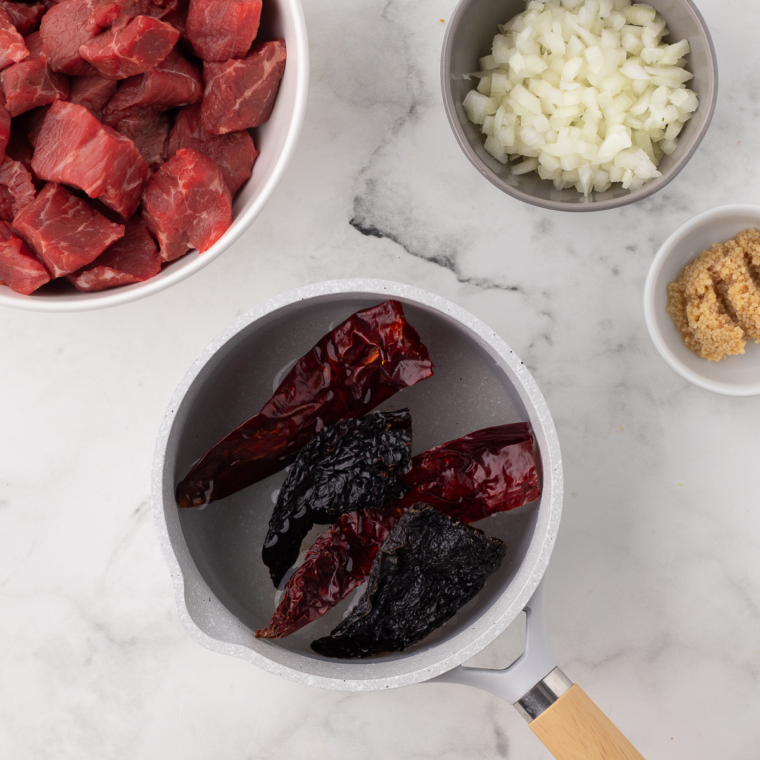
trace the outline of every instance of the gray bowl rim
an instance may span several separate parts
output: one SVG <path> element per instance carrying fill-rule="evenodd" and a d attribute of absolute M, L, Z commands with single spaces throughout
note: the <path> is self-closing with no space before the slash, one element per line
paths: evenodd
<path fill-rule="evenodd" d="M 537 198 L 507 184 L 490 170 L 477 155 L 463 134 L 456 116 L 450 81 L 451 49 L 454 33 L 472 0 L 460 0 L 451 16 L 443 41 L 440 72 L 444 107 L 449 124 L 459 146 L 473 166 L 491 183 L 505 193 L 528 204 L 551 210 L 570 212 L 592 212 L 614 209 L 645 199 L 662 189 L 680 173 L 697 150 L 709 129 L 716 107 L 719 83 L 717 57 L 711 35 L 702 15 L 692 0 L 682 0 L 686 10 L 690 12 L 703 34 L 707 45 L 712 85 L 712 96 L 708 104 L 700 103 L 700 108 L 707 107 L 706 117 L 689 148 L 669 171 L 641 188 L 620 198 L 588 203 L 571 203 Z"/>
<path fill-rule="evenodd" d="M 268 672 L 301 684 L 334 690 L 365 691 L 399 687 L 425 681 L 449 671 L 472 657 L 498 637 L 514 620 L 526 606 L 544 575 L 554 546 L 562 512 L 563 472 L 559 439 L 547 404 L 530 371 L 500 336 L 469 312 L 430 292 L 400 283 L 373 279 L 349 279 L 324 282 L 295 289 L 271 299 L 232 322 L 197 357 L 178 386 L 168 406 L 158 432 L 153 464 L 151 498 L 156 532 L 173 580 L 176 604 L 180 619 L 193 640 L 210 650 L 248 661 Z M 172 498 L 165 500 L 166 454 L 172 428 L 183 401 L 207 363 L 231 340 L 248 326 L 274 312 L 305 301 L 328 299 L 335 296 L 397 298 L 449 318 L 492 355 L 518 393 L 528 412 L 541 453 L 543 468 L 543 490 L 536 523 L 527 552 L 512 581 L 474 623 L 453 637 L 405 658 L 389 661 L 379 660 L 359 670 L 365 676 L 357 677 L 356 665 L 342 661 L 325 663 L 312 660 L 296 653 L 281 650 L 277 660 L 268 656 L 265 642 L 258 649 L 219 640 L 202 629 L 191 616 L 186 599 L 188 588 L 202 589 L 203 604 L 221 604 L 205 583 L 191 559 L 178 523 L 170 519 L 170 511 L 178 509 Z M 317 673 L 305 669 L 315 661 L 319 666 Z M 173 494 L 173 481 L 168 493 Z"/>

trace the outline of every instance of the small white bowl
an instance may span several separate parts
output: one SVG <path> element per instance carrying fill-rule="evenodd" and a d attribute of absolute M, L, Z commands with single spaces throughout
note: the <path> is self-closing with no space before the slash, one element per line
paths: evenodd
<path fill-rule="evenodd" d="M 272 115 L 269 120 L 254 130 L 254 141 L 261 152 L 254 166 L 252 177 L 245 183 L 234 199 L 232 207 L 232 225 L 210 249 L 202 254 L 192 251 L 165 266 L 159 274 L 147 281 L 103 291 L 88 293 L 62 287 L 46 287 L 29 296 L 21 295 L 4 286 L 0 286 L 0 305 L 41 312 L 74 312 L 99 309 L 130 302 L 163 290 L 183 280 L 209 264 L 234 243 L 257 217 L 271 196 L 295 150 L 305 113 L 309 75 L 309 53 L 306 27 L 300 0 L 268 0 L 261 21 L 258 39 L 284 39 L 287 47 L 287 61 Z"/>
<path fill-rule="evenodd" d="M 745 396 L 760 395 L 760 345 L 748 340 L 744 354 L 728 357 L 719 362 L 710 362 L 701 358 L 686 348 L 667 311 L 667 285 L 675 279 L 686 264 L 716 243 L 722 243 L 733 238 L 739 232 L 748 228 L 760 229 L 760 207 L 747 205 L 730 205 L 713 209 L 697 215 L 678 228 L 660 248 L 649 270 L 644 291 L 644 305 L 646 324 L 655 347 L 671 368 L 688 381 L 702 388 L 716 393 L 733 396 Z"/>

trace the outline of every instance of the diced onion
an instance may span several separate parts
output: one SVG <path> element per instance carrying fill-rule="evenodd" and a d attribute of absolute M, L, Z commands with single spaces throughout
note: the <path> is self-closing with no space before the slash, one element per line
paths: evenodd
<path fill-rule="evenodd" d="M 560 189 L 572 186 L 585 195 L 604 192 L 615 182 L 621 182 L 625 188 L 636 189 L 660 174 L 657 167 L 661 158 L 676 151 L 678 135 L 699 105 L 698 96 L 685 85 L 694 76 L 683 66 L 690 49 L 687 39 L 668 44 L 661 42 L 668 34 L 666 23 L 653 7 L 624 0 L 529 0 L 525 11 L 499 27 L 500 33 L 494 37 L 491 53 L 480 59 L 481 70 L 471 75 L 477 78 L 477 87 L 469 92 L 462 103 L 469 120 L 479 125 L 486 138 L 485 149 L 499 162 L 520 161 L 511 165 L 513 175 L 534 171 Z"/>

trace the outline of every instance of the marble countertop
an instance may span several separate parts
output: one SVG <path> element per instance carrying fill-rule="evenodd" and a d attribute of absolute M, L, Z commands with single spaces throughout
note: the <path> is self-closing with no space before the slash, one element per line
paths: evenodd
<path fill-rule="evenodd" d="M 298 760 L 546 759 L 548 754 L 508 703 L 468 687 L 426 684 L 382 693 L 328 693 L 294 684 L 201 648 L 186 635 L 175 611 L 171 581 L 154 533 L 149 500 L 152 449 L 165 405 L 193 358 L 231 320 L 275 294 L 314 281 L 351 276 L 390 278 L 432 290 L 473 312 L 502 335 L 533 372 L 553 412 L 564 451 L 566 497 L 562 528 L 547 576 L 548 624 L 557 659 L 650 760 L 747 760 L 760 743 L 760 533 L 758 445 L 760 399 L 725 398 L 694 388 L 671 371 L 654 351 L 643 322 L 642 295 L 645 275 L 657 247 L 679 224 L 700 211 L 726 203 L 758 203 L 760 4 L 729 0 L 699 0 L 718 51 L 721 85 L 716 116 L 703 145 L 680 176 L 657 195 L 633 207 L 589 216 L 542 211 L 510 199 L 482 179 L 457 148 L 443 113 L 438 77 L 439 49 L 455 0 L 335 0 L 329 3 L 304 0 L 313 60 L 309 104 L 300 144 L 279 188 L 255 224 L 231 250 L 189 280 L 146 300 L 100 312 L 56 316 L 3 309 L 0 325 L 0 756 L 28 760 L 43 758 Z"/>

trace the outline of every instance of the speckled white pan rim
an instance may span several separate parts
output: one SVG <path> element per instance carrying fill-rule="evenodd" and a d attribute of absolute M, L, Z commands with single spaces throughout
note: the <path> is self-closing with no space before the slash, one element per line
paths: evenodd
<path fill-rule="evenodd" d="M 208 345 L 191 366 L 172 397 L 159 430 L 155 452 L 152 482 L 152 499 L 156 530 L 174 582 L 175 598 L 181 620 L 194 640 L 213 651 L 241 658 L 269 672 L 303 684 L 337 690 L 360 691 L 399 687 L 424 681 L 446 672 L 468 660 L 500 635 L 525 607 L 543 577 L 553 549 L 561 516 L 563 485 L 561 454 L 556 430 L 547 405 L 536 383 L 524 365 L 504 341 L 482 322 L 468 312 L 440 297 L 411 286 L 382 280 L 355 279 L 324 282 L 291 291 L 270 300 L 239 318 L 224 330 Z M 318 662 L 294 653 L 278 651 L 278 660 L 247 647 L 218 640 L 200 628 L 191 616 L 186 601 L 187 582 L 179 561 L 188 562 L 189 554 L 181 530 L 170 536 L 169 516 L 178 509 L 172 498 L 174 484 L 167 481 L 166 462 L 167 447 L 175 419 L 186 395 L 209 360 L 244 328 L 282 308 L 304 301 L 340 296 L 394 298 L 438 312 L 441 316 L 455 321 L 502 363 L 503 368 L 527 409 L 542 456 L 544 484 L 536 525 L 524 560 L 515 578 L 489 609 L 471 626 L 454 637 L 402 659 L 386 662 L 381 660 L 362 670 L 364 677 L 356 677 L 356 666 L 343 662 L 330 663 Z M 214 594 L 205 586 L 203 595 Z"/>
<path fill-rule="evenodd" d="M 168 272 L 164 271 L 144 282 L 92 293 L 76 292 L 48 297 L 23 296 L 12 291 L 4 293 L 5 287 L 0 288 L 0 305 L 24 310 L 51 313 L 91 311 L 125 304 L 162 291 L 191 276 L 212 262 L 237 241 L 260 213 L 271 197 L 295 151 L 305 116 L 309 83 L 309 48 L 305 20 L 300 0 L 280 0 L 286 7 L 289 20 L 293 25 L 293 55 L 287 59 L 296 67 L 293 113 L 277 164 L 265 182 L 260 194 L 233 220 L 233 224 L 211 248 L 201 254 L 196 251 L 189 251 L 183 258 L 183 265 Z"/>
<path fill-rule="evenodd" d="M 746 397 L 760 395 L 760 382 L 740 384 L 720 382 L 706 377 L 694 371 L 682 363 L 669 348 L 661 333 L 656 315 L 657 305 L 657 287 L 660 274 L 667 260 L 676 249 L 679 242 L 692 230 L 728 216 L 744 214 L 757 217 L 760 226 L 760 206 L 744 204 L 733 204 L 714 208 L 693 216 L 674 231 L 660 247 L 650 267 L 646 280 L 643 299 L 645 320 L 650 337 L 660 355 L 674 371 L 686 380 L 700 388 L 717 394 L 738 397 Z M 694 255 L 700 255 L 698 250 Z"/>

